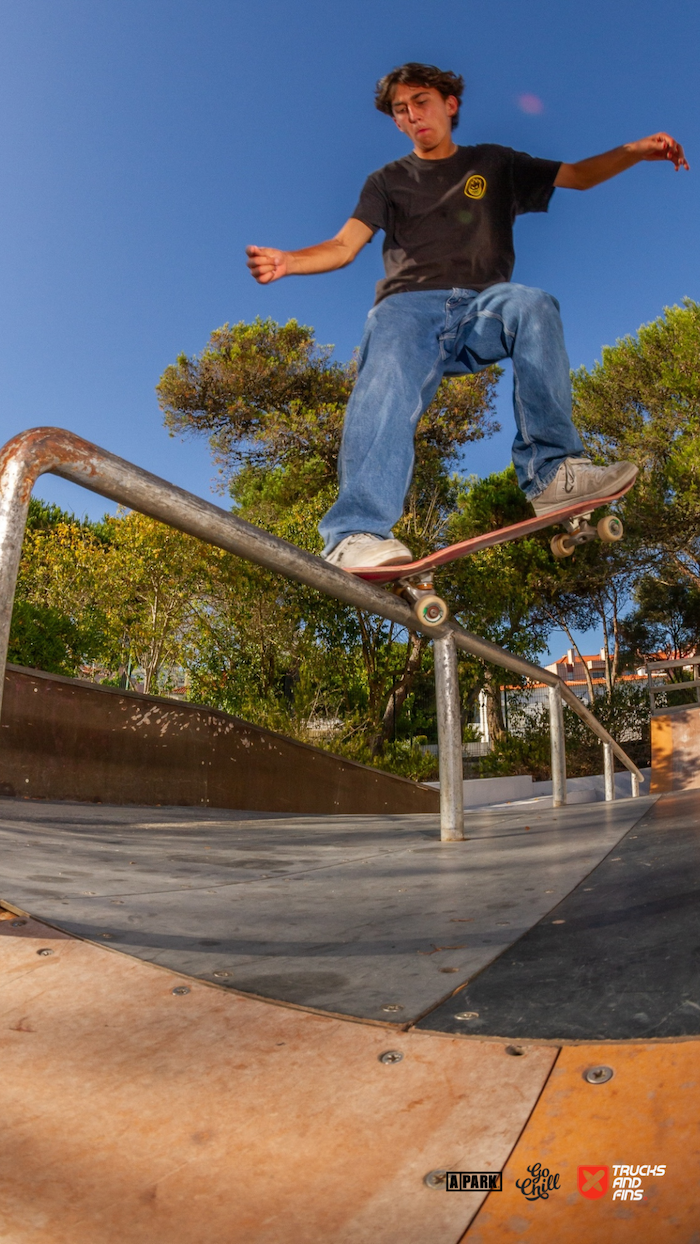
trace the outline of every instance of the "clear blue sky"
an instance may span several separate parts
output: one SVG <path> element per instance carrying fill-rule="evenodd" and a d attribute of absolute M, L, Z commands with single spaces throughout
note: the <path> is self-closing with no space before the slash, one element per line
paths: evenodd
<path fill-rule="evenodd" d="M 297 248 L 331 236 L 351 212 L 366 173 L 406 152 L 405 140 L 373 106 L 373 82 L 405 59 L 429 61 L 461 72 L 468 81 L 457 142 L 492 141 L 571 162 L 663 127 L 684 142 L 692 172 L 675 174 L 670 166 L 642 165 L 590 193 L 556 191 L 549 213 L 519 219 L 515 279 L 553 291 L 561 302 L 572 365 L 591 365 L 602 349 L 685 296 L 700 297 L 700 257 L 697 240 L 700 200 L 700 6 L 692 0 L 587 0 L 503 0 L 498 4 L 435 0 L 358 0 L 348 5 L 280 0 L 26 0 L 3 5 L 0 55 L 1 249 L 0 411 L 2 440 L 31 425 L 62 425 L 199 494 L 208 495 L 214 474 L 205 445 L 172 441 L 162 427 L 153 385 L 178 352 L 197 353 L 220 324 L 265 315 L 312 324 L 321 343 L 333 343 L 340 358 L 349 357 L 359 338 L 381 264 L 381 247 L 375 241 L 345 272 L 257 287 L 243 265 L 246 242 Z M 505 432 L 471 452 L 468 467 L 481 474 L 506 465 L 512 435 L 507 384 L 499 404 Z M 48 475 L 39 482 L 38 495 L 94 517 L 106 508 L 100 500 Z M 542 110 L 523 110 L 522 96 L 536 96 Z"/>

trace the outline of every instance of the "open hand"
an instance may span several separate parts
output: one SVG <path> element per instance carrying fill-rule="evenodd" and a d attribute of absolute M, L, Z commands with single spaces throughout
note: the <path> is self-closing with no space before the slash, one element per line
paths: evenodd
<path fill-rule="evenodd" d="M 267 284 L 289 274 L 288 261 L 288 253 L 281 250 L 250 245 L 246 248 L 247 264 L 254 278 L 261 284 Z"/>
<path fill-rule="evenodd" d="M 640 159 L 649 161 L 658 160 L 671 160 L 677 172 L 681 168 L 690 169 L 682 146 L 671 136 L 663 132 L 660 132 L 642 139 L 633 145 L 636 149 Z"/>

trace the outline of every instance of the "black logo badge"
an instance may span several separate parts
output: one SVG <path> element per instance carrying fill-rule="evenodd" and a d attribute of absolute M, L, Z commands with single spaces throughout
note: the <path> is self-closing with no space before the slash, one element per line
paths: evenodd
<path fill-rule="evenodd" d="M 540 1163 L 535 1163 L 527 1168 L 528 1176 L 516 1181 L 516 1186 L 529 1201 L 540 1199 L 548 1199 L 550 1191 L 559 1189 L 559 1173 L 551 1173 L 548 1167 L 542 1167 Z"/>
<path fill-rule="evenodd" d="M 445 1183 L 447 1190 L 501 1192 L 502 1188 L 502 1172 L 471 1172 L 447 1171 Z"/>

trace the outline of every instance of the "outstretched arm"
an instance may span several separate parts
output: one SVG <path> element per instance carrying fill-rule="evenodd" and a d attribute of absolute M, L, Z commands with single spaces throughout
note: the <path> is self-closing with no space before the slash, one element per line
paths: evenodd
<path fill-rule="evenodd" d="M 247 264 L 254 278 L 261 284 L 266 284 L 285 276 L 320 273 L 339 269 L 351 263 L 362 248 L 372 238 L 372 230 L 357 218 L 350 218 L 333 239 L 298 251 L 284 251 L 271 248 L 252 246 L 246 248 Z"/>
<path fill-rule="evenodd" d="M 554 183 L 556 187 L 586 190 L 617 175 L 641 161 L 672 161 L 677 172 L 680 168 L 690 169 L 682 146 L 668 134 L 661 132 L 634 142 L 623 145 L 605 153 L 574 163 L 562 163 Z"/>

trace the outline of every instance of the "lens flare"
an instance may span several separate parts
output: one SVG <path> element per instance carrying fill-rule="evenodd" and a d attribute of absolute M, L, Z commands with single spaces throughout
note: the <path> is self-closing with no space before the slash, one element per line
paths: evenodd
<path fill-rule="evenodd" d="M 529 115 L 541 115 L 544 111 L 544 103 L 537 95 L 530 93 L 522 93 L 517 98 L 517 104 L 521 111 Z"/>

